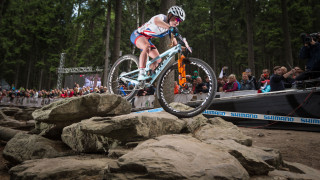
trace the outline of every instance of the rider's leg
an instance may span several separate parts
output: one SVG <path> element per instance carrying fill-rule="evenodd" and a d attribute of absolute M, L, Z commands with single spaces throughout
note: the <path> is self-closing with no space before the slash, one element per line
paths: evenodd
<path fill-rule="evenodd" d="M 152 59 L 160 55 L 159 54 L 159 53 L 157 49 L 152 49 L 149 51 L 149 55 Z M 161 59 L 158 60 L 150 65 L 150 69 L 153 70 L 158 66 L 161 61 Z"/>
<path fill-rule="evenodd" d="M 146 64 L 148 53 L 149 55 L 150 48 L 150 44 L 145 36 L 140 36 L 136 41 L 136 43 L 135 43 L 138 48 L 142 50 L 139 57 L 139 73 L 138 80 L 146 80 L 148 78 L 145 71 Z"/>
<path fill-rule="evenodd" d="M 142 50 L 139 57 L 139 68 L 145 68 L 146 66 L 147 57 L 149 53 L 150 49 L 150 44 L 147 39 L 146 37 L 142 36 L 140 36 L 139 39 L 136 40 L 136 44 L 137 48 L 141 49 Z"/>

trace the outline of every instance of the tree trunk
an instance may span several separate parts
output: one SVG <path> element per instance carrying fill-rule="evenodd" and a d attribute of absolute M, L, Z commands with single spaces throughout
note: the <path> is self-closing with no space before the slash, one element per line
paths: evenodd
<path fill-rule="evenodd" d="M 137 24 L 137 29 L 140 25 L 140 20 L 139 22 L 140 18 L 139 15 L 140 17 L 139 12 L 139 1 L 137 1 L 136 6 L 137 6 L 136 9 L 136 15 L 137 19 L 136 24 L 137 22 L 136 26 Z"/>
<path fill-rule="evenodd" d="M 47 89 L 50 90 L 51 88 L 52 75 L 51 71 L 47 72 L 50 74 L 48 74 L 49 78 L 48 76 L 47 86 Z"/>
<path fill-rule="evenodd" d="M 39 87 L 38 89 L 41 90 L 42 86 L 43 74 L 43 68 L 41 68 L 40 74 Z"/>
<path fill-rule="evenodd" d="M 215 47 L 216 49 L 214 30 L 214 8 L 215 7 L 211 6 L 211 11 L 212 25 L 211 23 L 212 27 L 212 66 L 214 71 L 217 72 L 218 72 L 216 66 L 216 51 Z"/>
<path fill-rule="evenodd" d="M 112 62 L 113 63 L 119 58 L 120 54 L 120 50 L 121 32 L 121 27 L 122 17 L 121 19 L 122 13 L 122 0 L 118 0 L 116 1 L 115 12 L 115 27 L 114 42 L 114 46 Z"/>
<path fill-rule="evenodd" d="M 29 89 L 30 73 L 31 73 L 32 61 L 32 59 L 30 58 L 28 69 L 27 76 L 26 89 Z"/>
<path fill-rule="evenodd" d="M 287 1 L 285 0 L 281 0 L 282 16 L 282 27 L 284 34 L 284 47 L 285 59 L 288 66 L 289 64 L 289 68 L 292 68 L 293 66 L 292 48 L 291 47 L 291 38 L 289 30 L 288 14 L 287 9 Z"/>
<path fill-rule="evenodd" d="M 254 57 L 254 53 L 253 46 L 254 45 L 253 40 L 253 17 L 254 1 L 250 0 L 246 0 L 246 19 L 247 33 L 248 51 L 248 65 L 251 70 L 252 70 L 252 74 L 255 75 Z"/>
<path fill-rule="evenodd" d="M 145 0 L 142 0 L 141 6 L 140 10 L 141 8 L 141 25 L 145 23 Z"/>
<path fill-rule="evenodd" d="M 5 8 L 7 7 L 4 7 L 6 2 L 6 0 L 2 0 L 0 8 L 0 21 L 1 23 L 3 13 Z"/>
<path fill-rule="evenodd" d="M 17 89 L 19 88 L 17 87 L 18 85 L 20 70 L 20 65 L 18 62 L 15 76 L 15 80 L 14 85 L 16 88 Z"/>
<path fill-rule="evenodd" d="M 169 85 L 164 87 L 165 94 L 172 94 L 172 97 L 167 97 L 167 99 L 170 103 L 173 99 L 174 98 L 173 93 L 167 93 L 170 92 L 174 92 L 174 75 L 172 72 L 171 75 L 168 77 L 173 80 L 168 82 Z M 161 0 L 160 9 L 160 13 L 167 14 L 168 9 L 172 6 L 176 4 L 176 0 Z M 160 38 L 160 42 L 158 48 L 160 54 L 169 49 L 168 45 L 171 43 L 170 40 L 171 39 L 167 36 L 161 39 Z M 154 107 L 156 108 L 161 106 L 160 105 L 157 99 L 156 99 L 154 103 Z M 155 83 L 156 85 L 157 83 L 158 79 Z M 172 62 L 174 61 L 172 60 L 171 60 Z M 167 64 L 170 65 L 170 64 L 171 63 Z"/>
<path fill-rule="evenodd" d="M 76 28 L 76 32 L 74 38 L 74 42 L 73 46 L 76 47 L 77 47 L 79 35 L 79 32 L 81 28 L 81 23 L 79 22 L 77 22 Z M 79 49 L 74 49 L 74 54 L 75 55 L 71 56 L 72 60 L 71 63 L 72 61 L 72 66 L 76 67 L 78 63 L 78 57 L 77 59 L 78 52 L 77 54 L 78 50 Z M 79 0 L 78 3 L 79 5 L 77 13 L 77 20 L 80 16 L 81 12 L 82 7 L 81 9 L 82 0 Z"/>
<path fill-rule="evenodd" d="M 105 60 L 104 69 L 104 78 L 103 85 L 106 86 L 107 86 L 107 81 L 109 70 L 109 54 L 110 50 L 109 46 L 110 36 L 110 32 L 111 16 L 111 3 L 109 0 L 107 7 L 106 25 L 106 37 L 105 41 L 106 45 Z"/>

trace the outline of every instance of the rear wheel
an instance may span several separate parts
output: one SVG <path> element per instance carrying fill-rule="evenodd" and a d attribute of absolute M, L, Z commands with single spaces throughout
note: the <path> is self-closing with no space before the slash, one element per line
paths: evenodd
<path fill-rule="evenodd" d="M 157 85 L 157 97 L 160 103 L 164 110 L 174 115 L 181 118 L 192 117 L 197 115 L 201 113 L 210 106 L 215 96 L 217 84 L 215 75 L 212 69 L 208 64 L 203 61 L 199 59 L 193 58 L 188 58 L 188 60 L 185 60 L 186 65 L 185 67 L 187 75 L 187 85 L 184 87 L 180 87 L 178 91 L 174 90 L 175 82 L 179 85 L 179 80 L 178 63 L 176 62 L 164 69 L 161 75 Z M 198 85 L 194 82 L 197 81 Z"/>
<path fill-rule="evenodd" d="M 109 76 L 108 77 L 107 86 L 110 93 L 120 95 L 128 100 L 130 100 L 137 94 L 138 90 L 136 89 L 137 85 L 133 83 L 126 79 L 124 78 L 134 79 L 137 79 L 138 73 L 138 72 L 124 76 L 121 79 L 121 75 L 125 74 L 127 73 L 138 69 L 138 59 L 136 56 L 132 55 L 125 55 L 121 57 L 114 63 L 114 64 L 110 70 Z"/>

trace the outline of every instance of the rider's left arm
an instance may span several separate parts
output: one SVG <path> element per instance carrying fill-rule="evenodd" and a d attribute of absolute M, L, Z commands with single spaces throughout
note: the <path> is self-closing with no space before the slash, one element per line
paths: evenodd
<path fill-rule="evenodd" d="M 178 44 L 176 38 L 173 38 L 173 46 L 176 46 Z"/>

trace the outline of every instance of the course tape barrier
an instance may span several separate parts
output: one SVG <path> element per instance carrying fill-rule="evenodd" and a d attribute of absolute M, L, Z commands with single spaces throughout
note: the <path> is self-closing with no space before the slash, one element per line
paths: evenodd
<path fill-rule="evenodd" d="M 320 125 L 320 119 L 309 118 L 295 117 L 282 116 L 272 115 L 257 114 L 247 113 L 234 112 L 224 111 L 209 110 L 205 110 L 202 114 L 206 115 L 219 116 L 231 117 L 238 118 L 252 119 L 261 120 L 268 120 L 285 122 L 302 123 L 309 124 L 313 124 Z M 153 112 L 160 112 L 164 110 L 161 108 L 155 108 L 157 109 L 152 109 L 134 112 L 134 113 Z"/>
<path fill-rule="evenodd" d="M 208 115 L 219 116 L 231 117 L 238 118 L 252 119 L 261 120 L 265 120 L 269 121 L 269 120 L 273 121 L 288 122 L 298 123 L 313 124 L 320 125 L 320 119 L 310 118 L 297 117 L 281 116 L 274 115 L 256 114 L 249 113 L 233 112 L 225 111 L 209 110 L 205 110 L 202 114 Z"/>

